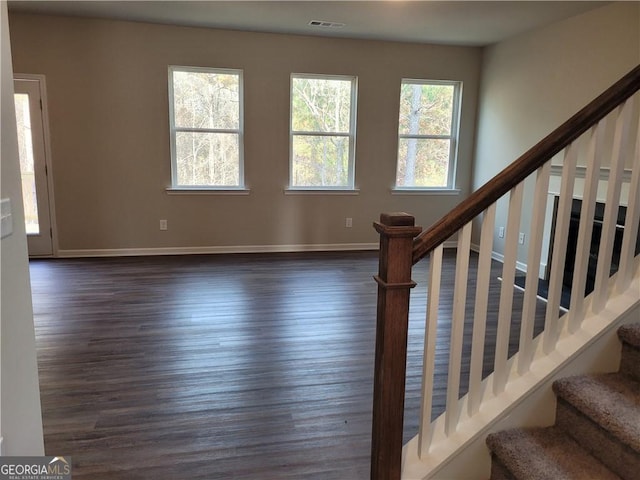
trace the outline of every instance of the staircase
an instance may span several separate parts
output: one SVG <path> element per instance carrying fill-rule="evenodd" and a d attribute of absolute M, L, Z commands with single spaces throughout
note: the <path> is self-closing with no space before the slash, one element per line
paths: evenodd
<path fill-rule="evenodd" d="M 537 480 L 636 479 L 640 470 L 640 324 L 622 326 L 618 331 L 618 335 L 623 344 L 620 368 L 617 373 L 574 376 L 558 380 L 552 385 L 557 397 L 557 405 L 555 425 L 545 428 L 511 429 L 488 435 L 487 443 L 492 453 L 491 480 Z"/>
<path fill-rule="evenodd" d="M 640 262 L 638 232 L 640 224 L 640 126 L 637 121 L 640 102 L 640 64 L 426 230 L 416 225 L 414 217 L 404 212 L 384 213 L 374 225 L 380 236 L 376 338 L 372 433 L 371 480 L 482 479 L 491 475 L 491 459 L 484 440 L 489 433 L 494 454 L 500 455 L 493 468 L 494 479 L 513 478 L 638 478 L 640 445 L 639 378 L 629 376 L 630 368 L 640 362 L 636 333 L 622 333 L 626 346 L 622 369 L 618 374 L 568 378 L 554 383 L 558 399 L 558 424 L 550 429 L 500 431 L 523 425 L 550 425 L 554 410 L 539 406 L 541 397 L 558 378 L 593 371 L 586 368 L 604 344 L 615 347 L 615 328 L 636 320 L 640 313 Z M 425 312 L 422 346 L 422 370 L 417 434 L 403 445 L 403 430 L 408 331 L 414 270 L 428 264 L 426 296 L 420 297 Z M 445 241 L 456 238 L 454 288 L 446 287 L 442 264 Z M 489 296 L 494 253 L 500 253 L 502 268 L 499 300 Z M 586 452 L 566 466 L 544 466 L 544 456 L 560 461 L 563 450 L 580 451 Z M 572 264 L 569 309 L 561 308 L 566 262 Z M 548 283 L 542 322 L 538 314 L 538 276 Z M 506 225 L 502 253 L 493 251 L 497 220 Z M 521 301 L 516 304 L 516 270 L 527 270 Z M 446 366 L 446 387 L 435 390 L 437 366 Z M 519 233 L 524 222 L 530 223 L 528 246 L 519 247 Z M 574 200 L 580 199 L 579 225 L 570 231 Z M 627 413 L 630 420 L 614 420 L 601 412 Z M 529 460 L 509 454 L 529 450 L 534 453 Z M 472 252 L 477 255 L 477 270 L 468 268 Z M 592 392 L 602 392 L 598 402 L 589 401 Z M 570 465 L 583 471 L 573 476 L 567 473 Z M 530 476 L 535 468 L 543 473 L 538 477 Z M 591 450 L 585 440 L 596 438 Z M 615 364 L 602 371 L 614 371 Z M 485 377 L 484 366 L 492 373 Z"/>

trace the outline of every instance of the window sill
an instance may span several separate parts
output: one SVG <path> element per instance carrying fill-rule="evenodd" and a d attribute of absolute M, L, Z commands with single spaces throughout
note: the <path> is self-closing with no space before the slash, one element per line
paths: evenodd
<path fill-rule="evenodd" d="M 170 187 L 165 190 L 168 195 L 250 195 L 250 190 L 244 187 L 232 188 L 194 188 L 174 187 Z"/>
<path fill-rule="evenodd" d="M 284 189 L 284 195 L 359 195 L 359 189 L 349 188 L 329 188 L 325 189 L 311 188 L 288 187 Z"/>
<path fill-rule="evenodd" d="M 446 189 L 444 188 L 440 189 L 412 188 L 392 188 L 391 191 L 392 195 L 460 195 L 461 190 L 456 188 L 452 189 Z"/>

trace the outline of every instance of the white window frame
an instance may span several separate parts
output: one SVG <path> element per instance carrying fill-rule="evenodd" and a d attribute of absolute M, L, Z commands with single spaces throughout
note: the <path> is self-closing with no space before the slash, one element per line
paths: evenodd
<path fill-rule="evenodd" d="M 294 192 L 298 191 L 303 192 L 329 192 L 333 191 L 340 192 L 356 192 L 355 181 L 355 154 L 356 132 L 357 102 L 357 77 L 348 75 L 309 74 L 305 73 L 292 73 L 290 79 L 290 116 L 289 125 L 290 129 L 289 140 L 290 153 L 289 158 L 289 185 L 286 190 L 288 192 Z M 293 130 L 293 86 L 294 80 L 299 78 L 327 80 L 346 80 L 351 82 L 350 109 L 349 132 L 345 133 L 339 132 L 309 131 L 301 131 Z M 293 164 L 294 160 L 293 143 L 295 135 L 316 136 L 341 136 L 349 139 L 348 162 L 348 184 L 345 186 L 298 186 L 292 184 L 293 176 Z"/>
<path fill-rule="evenodd" d="M 462 81 L 435 80 L 421 79 L 413 79 L 403 78 L 401 81 L 401 86 L 407 84 L 412 85 L 445 85 L 454 87 L 452 114 L 450 131 L 450 135 L 441 135 L 401 134 L 398 127 L 398 145 L 395 152 L 398 153 L 400 139 L 444 139 L 450 141 L 449 162 L 447 181 L 447 186 L 397 186 L 397 173 L 399 158 L 396 156 L 396 177 L 394 181 L 395 186 L 393 190 L 396 192 L 404 192 L 455 193 L 460 191 L 456 187 L 456 180 L 459 134 L 462 99 L 462 93 L 463 85 Z"/>
<path fill-rule="evenodd" d="M 170 192 L 192 191 L 197 192 L 223 192 L 227 191 L 234 193 L 249 191 L 245 188 L 244 171 L 244 119 L 243 70 L 237 69 L 198 67 L 170 65 L 168 69 L 169 109 L 170 133 L 171 165 L 171 187 L 166 189 Z M 184 127 L 176 127 L 174 111 L 174 93 L 173 72 L 194 72 L 215 74 L 238 75 L 238 96 L 239 120 L 237 129 L 204 128 Z M 238 134 L 238 185 L 181 185 L 177 183 L 176 134 L 180 132 L 225 133 Z"/>

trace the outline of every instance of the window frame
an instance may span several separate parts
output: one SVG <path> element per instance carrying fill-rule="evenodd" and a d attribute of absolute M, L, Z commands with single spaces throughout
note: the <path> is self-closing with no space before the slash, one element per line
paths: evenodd
<path fill-rule="evenodd" d="M 243 70 L 239 69 L 168 65 L 168 93 L 170 140 L 171 164 L 171 186 L 166 190 L 170 192 L 190 191 L 197 192 L 223 192 L 227 191 L 234 193 L 246 191 L 244 173 L 244 93 Z M 174 83 L 173 76 L 174 72 L 192 72 L 213 74 L 238 75 L 238 129 L 209 128 L 176 127 L 174 107 Z M 177 156 L 176 140 L 178 132 L 225 133 L 238 135 L 238 185 L 182 185 L 177 183 Z"/>
<path fill-rule="evenodd" d="M 454 88 L 450 130 L 450 135 L 442 135 L 406 134 L 400 133 L 400 125 L 398 124 L 398 142 L 396 148 L 396 167 L 393 191 L 397 192 L 456 193 L 460 191 L 456 186 L 459 136 L 462 101 L 463 82 L 452 80 L 438 80 L 407 78 L 401 78 L 399 101 L 402 95 L 402 86 L 406 84 L 411 85 L 440 85 L 451 86 Z M 444 186 L 397 186 L 397 180 L 399 161 L 399 148 L 401 139 L 413 139 L 411 138 L 420 139 L 450 140 L 449 157 L 449 162 L 447 178 L 447 184 Z M 398 115 L 398 122 L 400 118 L 400 104 L 399 102 Z"/>
<path fill-rule="evenodd" d="M 286 192 L 358 192 L 355 183 L 355 161 L 357 106 L 357 90 L 358 80 L 357 76 L 352 75 L 316 74 L 304 73 L 292 73 L 290 76 L 290 93 L 289 104 L 290 108 L 289 129 L 289 182 Z M 294 79 L 305 79 L 334 80 L 347 80 L 351 83 L 350 95 L 349 130 L 347 133 L 304 130 L 293 130 L 293 91 Z M 293 185 L 294 150 L 293 152 L 294 137 L 297 135 L 336 137 L 341 137 L 348 138 L 349 142 L 347 171 L 347 185 L 321 186 L 305 186 Z"/>

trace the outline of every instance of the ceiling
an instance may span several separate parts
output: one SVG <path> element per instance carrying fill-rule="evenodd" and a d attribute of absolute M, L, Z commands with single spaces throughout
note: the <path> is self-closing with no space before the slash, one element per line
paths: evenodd
<path fill-rule="evenodd" d="M 240 30 L 411 42 L 474 46 L 485 46 L 507 38 L 602 6 L 611 2 L 577 1 L 321 1 L 122 1 L 48 1 L 14 0 L 8 2 L 9 11 L 119 19 L 155 23 Z M 342 27 L 309 26 L 309 21 L 342 22 Z"/>

